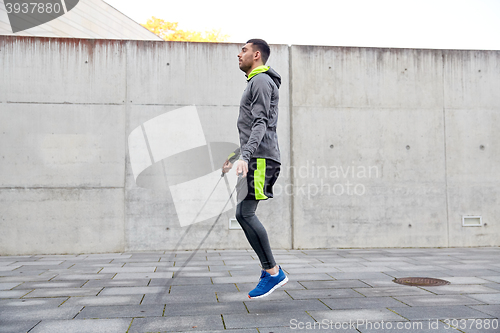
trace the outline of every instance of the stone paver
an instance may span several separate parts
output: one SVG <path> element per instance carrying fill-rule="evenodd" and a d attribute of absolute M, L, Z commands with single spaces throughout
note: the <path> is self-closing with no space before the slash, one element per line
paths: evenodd
<path fill-rule="evenodd" d="M 233 292 L 239 292 L 235 284 L 203 284 L 203 294 L 208 292 L 212 293 Z M 176 295 L 183 296 L 181 295 L 199 294 L 200 292 L 199 288 L 195 288 L 191 285 L 171 285 L 169 295 Z"/>
<path fill-rule="evenodd" d="M 9 283 L 0 283 L 0 291 L 8 290 L 12 289 L 17 286 L 21 284 L 17 282 L 11 282 Z"/>
<path fill-rule="evenodd" d="M 365 297 L 354 290 L 350 289 L 316 289 L 312 290 L 290 290 L 286 292 L 295 300 L 308 299 L 331 298 L 348 298 Z"/>
<path fill-rule="evenodd" d="M 496 276 L 481 276 L 480 278 L 484 279 L 485 280 L 489 280 L 487 281 L 493 282 L 500 283 L 500 275 Z"/>
<path fill-rule="evenodd" d="M 13 298 L 19 298 L 29 293 L 32 290 L 7 290 L 5 291 L 0 291 L 0 299 Z"/>
<path fill-rule="evenodd" d="M 267 297 L 263 299 L 248 299 L 248 291 L 242 292 L 225 292 L 217 293 L 217 298 L 219 302 L 234 302 L 238 301 L 243 302 L 243 301 L 248 302 L 269 301 L 286 300 L 290 300 L 291 298 L 289 294 L 283 290 L 278 289 L 271 294 Z"/>
<path fill-rule="evenodd" d="M 39 289 L 35 289 L 30 293 L 23 297 L 27 298 L 38 297 L 36 298 L 45 297 L 51 297 L 74 296 L 96 296 L 103 288 L 43 288 Z"/>
<path fill-rule="evenodd" d="M 75 305 L 84 306 L 96 306 L 119 305 L 139 305 L 144 296 L 145 295 L 139 294 L 141 295 L 133 295 L 111 296 L 103 296 L 99 295 L 98 297 L 71 297 L 60 306 L 77 306 Z"/>
<path fill-rule="evenodd" d="M 362 280 L 367 279 L 384 279 L 388 277 L 392 277 L 388 274 L 392 272 L 387 272 L 387 274 L 386 274 L 382 272 L 341 272 L 337 273 L 330 273 L 330 274 L 333 278 L 338 280 L 347 279 L 358 279 Z"/>
<path fill-rule="evenodd" d="M 95 274 L 88 274 L 84 273 L 74 274 L 61 274 L 61 273 L 56 276 L 50 281 L 67 280 L 102 280 L 111 279 L 113 278 L 115 274 L 111 273 L 107 274 L 106 273 L 100 274 L 101 273 Z"/>
<path fill-rule="evenodd" d="M 21 307 L 31 306 L 33 305 L 43 307 L 55 307 L 59 306 L 64 302 L 68 300 L 68 297 L 56 297 L 52 298 L 44 298 L 12 299 L 0 299 L 0 307 L 4 306 L 7 307 L 14 307 L 12 308 Z"/>
<path fill-rule="evenodd" d="M 471 306 L 471 308 L 478 310 L 482 312 L 490 315 L 494 318 L 498 318 L 499 315 L 500 317 L 500 305 L 494 304 L 496 305 L 483 305 Z M 481 317 L 484 318 L 488 318 L 486 317 Z"/>
<path fill-rule="evenodd" d="M 55 281 L 29 282 L 25 282 L 19 285 L 15 288 L 12 290 L 29 290 L 43 288 L 79 288 L 83 286 L 87 281 L 81 280 L 79 281 L 69 281 L 65 282 L 61 281 Z"/>
<path fill-rule="evenodd" d="M 405 305 L 397 300 L 391 297 L 366 297 L 364 298 L 323 298 L 320 300 L 330 308 L 334 310 L 351 309 L 360 309 L 383 308 L 387 308 L 400 307 Z"/>
<path fill-rule="evenodd" d="M 177 277 L 168 279 L 162 278 L 152 278 L 148 286 L 182 286 L 201 285 L 213 286 L 212 280 L 208 277 Z"/>
<path fill-rule="evenodd" d="M 468 294 L 467 296 L 471 298 L 475 299 L 487 304 L 500 304 L 500 293 L 496 293 L 498 294 Z"/>
<path fill-rule="evenodd" d="M 290 312 L 280 314 L 276 313 L 258 314 L 233 314 L 223 315 L 224 321 L 226 328 L 234 329 L 237 328 L 264 327 L 289 327 L 295 323 L 293 322 L 310 322 L 315 320 L 304 311 Z"/>
<path fill-rule="evenodd" d="M 15 282 L 17 283 L 33 281 L 48 281 L 53 278 L 57 276 L 57 274 L 55 273 L 42 272 L 42 274 L 38 275 L 23 275 L 25 276 L 19 275 L 13 276 L 3 274 L 6 272 L 0 272 L 0 283 L 4 283 Z"/>
<path fill-rule="evenodd" d="M 499 290 L 500 292 L 500 283 L 487 283 L 482 286 L 484 286 L 492 289 Z"/>
<path fill-rule="evenodd" d="M 126 319 L 110 319 L 88 320 L 73 320 L 69 321 L 65 320 L 44 320 L 33 329 L 30 333 L 69 333 L 67 332 L 76 333 L 122 333 L 126 332 L 132 320 L 128 318 Z"/>
<path fill-rule="evenodd" d="M 485 318 L 493 318 L 493 316 L 487 314 L 477 310 L 472 307 L 462 306 L 451 306 L 429 307 L 420 306 L 416 307 L 403 307 L 390 309 L 396 313 L 407 319 L 412 320 L 439 319 L 462 319 Z"/>
<path fill-rule="evenodd" d="M 405 319 L 405 318 L 387 309 L 383 308 L 373 309 L 358 309 L 342 310 L 320 311 L 311 311 L 307 312 L 317 321 L 320 322 L 326 320 L 336 322 L 347 322 L 351 321 L 355 322 L 359 320 L 371 321 L 375 322 L 376 321 L 380 322 L 382 321 L 400 321 Z"/>
<path fill-rule="evenodd" d="M 480 285 L 446 285 L 438 287 L 421 287 L 422 289 L 438 294 L 476 294 L 483 293 L 485 294 L 496 293 L 499 291 Z"/>
<path fill-rule="evenodd" d="M 354 289 L 361 294 L 368 297 L 379 296 L 398 296 L 421 295 L 431 295 L 430 292 L 422 289 L 408 286 L 399 287 L 400 286 L 388 287 L 358 288 Z"/>
<path fill-rule="evenodd" d="M 129 333 L 157 332 L 172 331 L 179 331 L 181 332 L 197 330 L 220 330 L 224 329 L 223 321 L 221 315 L 205 315 L 201 316 L 185 316 L 140 318 L 134 319 L 133 323 L 128 332 Z"/>
<path fill-rule="evenodd" d="M 216 293 L 211 293 L 199 292 L 195 294 L 185 295 L 161 294 L 145 294 L 141 304 L 161 304 L 184 303 L 198 303 L 211 302 L 216 303 L 218 302 Z"/>
<path fill-rule="evenodd" d="M 402 287 L 406 287 L 403 285 L 397 284 L 393 282 L 394 278 L 390 277 L 388 277 L 384 279 L 362 279 L 361 281 L 371 287 Z"/>
<path fill-rule="evenodd" d="M 475 277 L 453 277 L 448 276 L 444 277 L 436 277 L 442 279 L 443 279 L 455 285 L 469 285 L 467 284 L 475 285 L 484 284 L 492 281 L 489 281 L 481 278 Z"/>
<path fill-rule="evenodd" d="M 434 332 L 495 333 L 495 330 L 472 325 L 459 330 L 446 325 L 446 320 L 463 320 L 476 324 L 480 322 L 498 323 L 500 312 L 500 248 L 453 248 L 449 249 L 338 249 L 316 250 L 275 250 L 276 260 L 289 275 L 289 283 L 263 299 L 249 299 L 246 294 L 257 285 L 260 272 L 257 256 L 250 250 L 201 250 L 187 263 L 193 251 L 168 252 L 164 251 L 73 255 L 0 256 L 0 332 L 56 333 L 61 332 L 184 332 L 189 331 L 219 333 L 225 332 L 240 333 L 258 332 L 275 333 L 311 330 L 306 326 L 332 332 L 357 333 L 384 332 L 367 324 L 391 323 L 394 328 L 385 332 L 423 333 Z M 410 276 L 440 278 L 450 281 L 450 285 L 435 287 L 414 287 L 395 284 L 393 278 Z M 350 327 L 349 323 L 361 321 L 365 326 Z"/>
<path fill-rule="evenodd" d="M 203 315 L 207 315 L 218 314 L 218 315 L 234 313 L 240 313 L 244 314 L 248 313 L 247 308 L 243 302 L 229 302 L 219 303 L 210 302 L 208 303 L 170 303 L 166 305 L 164 314 L 169 317 L 174 316 L 184 316 Z"/>
<path fill-rule="evenodd" d="M 99 294 L 104 296 L 119 295 L 151 294 L 163 294 L 168 293 L 168 288 L 164 287 L 159 287 L 148 286 L 144 287 L 110 287 L 106 288 Z"/>
<path fill-rule="evenodd" d="M 27 332 L 41 322 L 40 320 L 36 320 L 16 321 L 7 321 L 4 320 L 0 321 L 0 333 L 26 332 Z"/>
<path fill-rule="evenodd" d="M 163 315 L 164 305 L 160 304 L 155 304 L 153 305 L 125 305 L 103 306 L 87 306 L 77 315 L 76 319 L 100 319 L 121 318 L 144 317 L 160 317 Z"/>
<path fill-rule="evenodd" d="M 246 307 L 249 313 L 257 314 L 280 313 L 286 313 L 295 311 L 299 309 L 306 311 L 312 311 L 329 310 L 329 308 L 322 302 L 318 300 L 302 300 L 291 302 L 288 300 L 283 301 L 265 302 L 245 302 Z"/>
<path fill-rule="evenodd" d="M 339 280 L 335 281 L 301 281 L 301 284 L 307 289 L 336 289 L 355 288 L 359 288 L 368 287 L 368 285 L 358 280 Z"/>
<path fill-rule="evenodd" d="M 467 296 L 459 295 L 432 295 L 430 296 L 394 296 L 394 298 L 410 306 L 425 306 L 429 307 L 433 306 L 454 305 L 472 305 L 483 304 L 485 303 Z"/>
<path fill-rule="evenodd" d="M 150 285 L 151 279 L 136 279 L 124 280 L 108 279 L 106 280 L 88 280 L 83 286 L 83 288 L 92 288 L 113 287 L 145 287 Z"/>
<path fill-rule="evenodd" d="M 65 307 L 46 307 L 32 306 L 20 308 L 7 307 L 3 306 L 0 309 L 0 321 L 31 320 L 58 319 L 73 319 L 79 312 L 82 308 L 81 306 Z"/>

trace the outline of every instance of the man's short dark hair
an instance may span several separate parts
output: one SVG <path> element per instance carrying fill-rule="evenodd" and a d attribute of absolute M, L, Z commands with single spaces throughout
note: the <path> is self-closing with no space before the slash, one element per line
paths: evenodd
<path fill-rule="evenodd" d="M 270 48 L 268 44 L 265 40 L 259 39 L 251 39 L 246 42 L 253 44 L 254 50 L 255 52 L 256 50 L 260 51 L 262 60 L 264 64 L 266 63 L 270 55 Z"/>

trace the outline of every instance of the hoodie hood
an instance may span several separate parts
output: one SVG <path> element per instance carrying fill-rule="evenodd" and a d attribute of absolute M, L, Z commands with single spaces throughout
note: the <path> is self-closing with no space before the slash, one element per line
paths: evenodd
<path fill-rule="evenodd" d="M 281 76 L 275 71 L 271 68 L 269 68 L 265 73 L 271 77 L 275 83 L 278 88 L 280 88 L 281 82 Z"/>
<path fill-rule="evenodd" d="M 268 66 L 257 66 L 248 76 L 247 81 L 250 81 L 253 77 L 257 75 L 257 74 L 264 73 L 270 76 L 275 83 L 278 88 L 280 87 L 281 83 L 281 78 L 279 74 L 270 67 Z"/>

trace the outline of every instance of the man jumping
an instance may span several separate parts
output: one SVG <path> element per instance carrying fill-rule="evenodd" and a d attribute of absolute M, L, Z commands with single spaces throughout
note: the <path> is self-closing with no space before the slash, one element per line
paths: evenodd
<path fill-rule="evenodd" d="M 270 46 L 262 39 L 250 39 L 242 48 L 238 55 L 239 61 L 239 68 L 246 73 L 247 85 L 241 100 L 237 125 L 239 130 L 240 148 L 234 153 L 241 156 L 236 168 L 236 173 L 243 176 L 239 181 L 246 183 L 247 190 L 242 198 L 238 195 L 238 204 L 236 208 L 236 217 L 244 232 L 250 244 L 258 256 L 263 269 L 261 273 L 260 281 L 255 289 L 249 292 L 249 298 L 259 298 L 267 296 L 289 280 L 281 268 L 277 266 L 272 253 L 266 230 L 255 214 L 259 201 L 268 199 L 273 197 L 272 188 L 278 177 L 280 170 L 280 153 L 278 144 L 277 129 L 279 93 L 281 78 L 279 74 L 265 64 L 270 54 Z M 223 172 L 227 173 L 232 167 L 232 162 L 237 156 L 233 156 L 223 164 Z"/>

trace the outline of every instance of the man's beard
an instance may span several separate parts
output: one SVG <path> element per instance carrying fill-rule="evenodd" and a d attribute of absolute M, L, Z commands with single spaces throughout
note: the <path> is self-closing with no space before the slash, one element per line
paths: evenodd
<path fill-rule="evenodd" d="M 240 70 L 241 70 L 246 73 L 251 67 L 251 66 L 243 64 L 244 63 L 240 63 L 239 66 Z"/>

